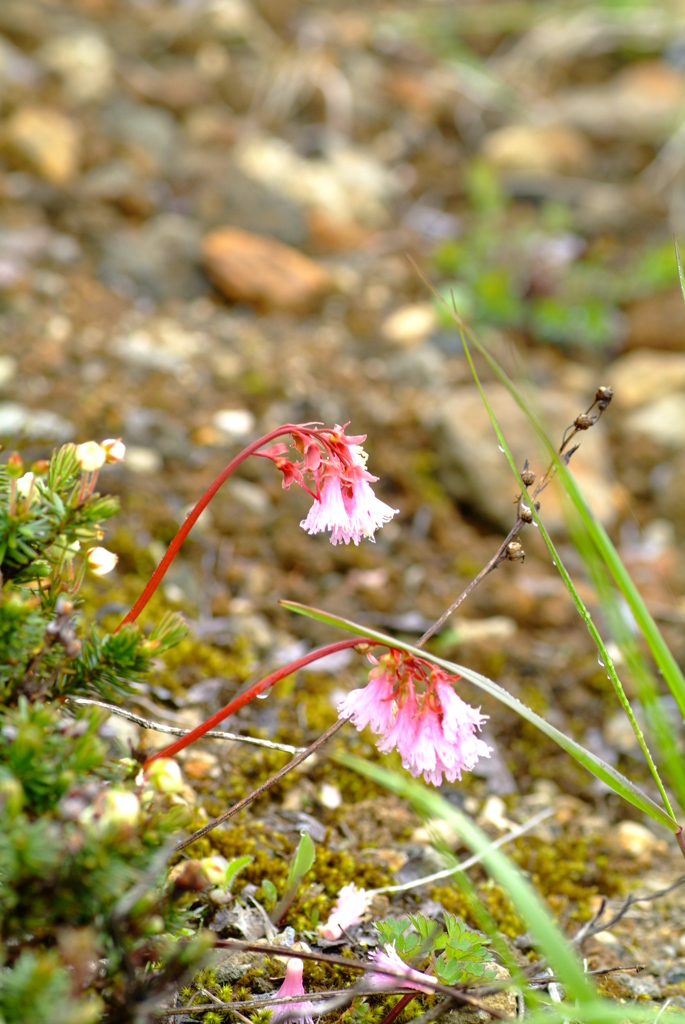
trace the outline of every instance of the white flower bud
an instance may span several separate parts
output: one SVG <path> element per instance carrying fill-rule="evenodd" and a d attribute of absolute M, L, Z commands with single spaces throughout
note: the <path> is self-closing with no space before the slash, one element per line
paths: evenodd
<path fill-rule="evenodd" d="M 102 446 L 93 441 L 89 441 L 76 446 L 76 457 L 82 469 L 87 472 L 93 472 L 99 470 L 106 461 L 106 451 Z"/>
<path fill-rule="evenodd" d="M 226 880 L 226 873 L 229 866 L 228 860 L 219 854 L 199 859 L 200 865 L 209 882 L 214 886 L 220 886 L 224 884 Z"/>
<path fill-rule="evenodd" d="M 102 796 L 99 816 L 95 818 L 94 825 L 98 833 L 119 832 L 126 832 L 135 828 L 139 823 L 141 811 L 139 801 L 135 794 L 127 790 L 114 788 L 108 788 Z"/>
<path fill-rule="evenodd" d="M 170 794 L 177 793 L 184 789 L 184 783 L 180 767 L 173 758 L 158 758 L 152 762 L 146 771 L 146 779 L 158 792 Z"/>
<path fill-rule="evenodd" d="M 121 438 L 113 439 L 109 438 L 102 441 L 100 446 L 105 450 L 107 463 L 117 463 L 125 461 L 126 447 Z"/>
<path fill-rule="evenodd" d="M 16 480 L 16 491 L 19 497 L 25 500 L 29 498 L 32 505 L 38 499 L 38 495 L 35 489 L 35 474 L 32 472 L 27 472 Z"/>
<path fill-rule="evenodd" d="M 86 557 L 89 567 L 94 574 L 102 576 L 110 572 L 116 565 L 118 561 L 118 556 L 103 547 L 94 547 L 88 551 Z"/>

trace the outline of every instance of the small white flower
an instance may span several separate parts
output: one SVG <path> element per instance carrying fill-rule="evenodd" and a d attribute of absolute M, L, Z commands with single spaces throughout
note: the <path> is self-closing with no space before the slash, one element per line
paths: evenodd
<path fill-rule="evenodd" d="M 94 574 L 102 576 L 110 572 L 116 565 L 118 561 L 118 556 L 103 547 L 96 547 L 89 550 L 86 556 L 89 567 Z"/>
<path fill-rule="evenodd" d="M 35 475 L 31 472 L 27 472 L 16 480 L 16 490 L 19 497 L 25 500 L 30 498 L 31 505 L 38 499 L 38 495 L 35 489 Z"/>
<path fill-rule="evenodd" d="M 125 461 L 126 447 L 121 438 L 112 439 L 110 438 L 102 441 L 100 447 L 104 449 L 107 463 L 117 463 Z"/>
<path fill-rule="evenodd" d="M 100 469 L 107 459 L 107 454 L 104 448 L 94 441 L 89 441 L 76 446 L 76 456 L 80 466 L 86 472 L 94 472 Z"/>

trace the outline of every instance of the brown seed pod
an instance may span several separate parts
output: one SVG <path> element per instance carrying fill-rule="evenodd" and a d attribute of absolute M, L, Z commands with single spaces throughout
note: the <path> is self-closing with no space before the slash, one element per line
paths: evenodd
<path fill-rule="evenodd" d="M 517 538 L 509 542 L 505 550 L 507 559 L 511 561 L 518 561 L 516 560 L 525 561 L 525 552 L 521 543 Z"/>

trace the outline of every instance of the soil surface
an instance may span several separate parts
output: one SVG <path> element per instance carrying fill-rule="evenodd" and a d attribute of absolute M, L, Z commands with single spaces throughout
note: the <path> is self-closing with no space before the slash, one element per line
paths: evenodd
<path fill-rule="evenodd" d="M 337 547 L 298 528 L 312 500 L 260 458 L 246 462 L 214 499 L 144 617 L 152 623 L 169 607 L 187 614 L 191 635 L 133 710 L 155 721 L 190 728 L 222 705 L 244 684 L 340 634 L 279 608 L 279 598 L 304 602 L 415 641 L 491 558 L 514 521 L 517 490 L 478 396 L 454 321 L 418 274 L 414 261 L 530 396 L 556 443 L 602 384 L 614 387 L 615 400 L 573 457 L 572 468 L 682 664 L 685 575 L 680 554 L 685 528 L 685 318 L 671 238 L 682 230 L 683 13 L 669 4 L 548 9 L 546 4 L 345 5 L 286 0 L 2 0 L 0 21 L 0 438 L 31 461 L 62 441 L 123 437 L 127 462 L 102 472 L 102 487 L 120 494 L 122 511 L 104 542 L 120 555 L 116 575 L 89 587 L 88 600 L 104 616 L 128 609 L 188 511 L 221 468 L 244 445 L 283 422 L 348 423 L 365 441 L 378 497 L 401 512 L 368 543 Z M 464 781 L 441 791 L 496 836 L 548 806 L 553 815 L 510 848 L 571 934 L 596 911 L 603 894 L 617 908 L 628 891 L 650 897 L 676 880 L 683 866 L 674 840 L 598 784 L 561 750 L 506 709 L 464 685 L 462 694 L 490 717 L 483 735 L 495 753 Z M 477 588 L 431 647 L 484 673 L 644 786 L 654 790 L 597 654 L 536 529 L 525 528 L 525 561 L 506 562 Z M 336 748 L 377 756 L 371 743 L 346 726 L 332 744 L 201 846 L 231 856 L 254 852 L 244 883 L 283 882 L 300 830 L 309 830 L 320 852 L 311 887 L 299 896 L 287 923 L 302 929 L 314 908 L 325 917 L 341 884 L 391 885 L 436 870 L 430 831 L 396 799 L 327 760 Z M 684 889 L 632 907 L 617 926 L 584 943 L 591 969 L 646 967 L 605 976 L 602 987 L 619 998 L 685 1007 Z M 361 658 L 347 654 L 313 672 L 300 673 L 223 725 L 235 732 L 305 746 L 335 720 L 335 701 L 365 676 Z M 288 754 L 208 739 L 182 759 L 202 815 L 216 815 L 284 764 Z M 477 365 L 516 459 L 542 473 L 546 464 L 532 435 L 486 364 Z M 541 513 L 599 626 L 610 636 L 552 485 L 542 495 Z M 465 914 L 454 889 L 424 886 L 378 910 L 392 915 L 437 905 Z M 161 748 L 169 737 L 129 725 L 112 726 L 132 743 Z M 220 935 L 241 934 L 240 925 L 215 918 Z"/>

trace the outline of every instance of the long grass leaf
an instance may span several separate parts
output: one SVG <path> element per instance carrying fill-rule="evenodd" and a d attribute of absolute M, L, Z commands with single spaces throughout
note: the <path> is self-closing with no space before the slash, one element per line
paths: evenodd
<path fill-rule="evenodd" d="M 668 814 L 673 818 L 673 812 L 658 770 L 611 659 L 603 640 L 594 623 L 544 525 L 532 500 L 530 505 L 535 524 L 538 528 L 562 579 L 600 654 L 600 659 L 605 667 L 620 702 L 630 722 L 646 762 L 654 780 Z M 505 438 L 476 371 L 466 339 L 462 333 L 464 348 L 473 377 L 501 448 L 504 452 L 513 474 L 524 494 L 524 484 Z"/>
<path fill-rule="evenodd" d="M 550 441 L 542 424 L 513 382 L 498 362 L 426 277 L 415 262 L 410 260 L 423 281 L 454 319 L 458 327 L 469 339 L 510 394 L 527 418 L 555 466 L 560 480 L 627 602 L 667 685 L 677 701 L 681 713 L 685 718 L 685 677 L 625 567 L 619 555 L 604 528 L 589 508 L 574 478 Z M 681 284 L 685 292 L 685 277 L 680 263 Z"/>

